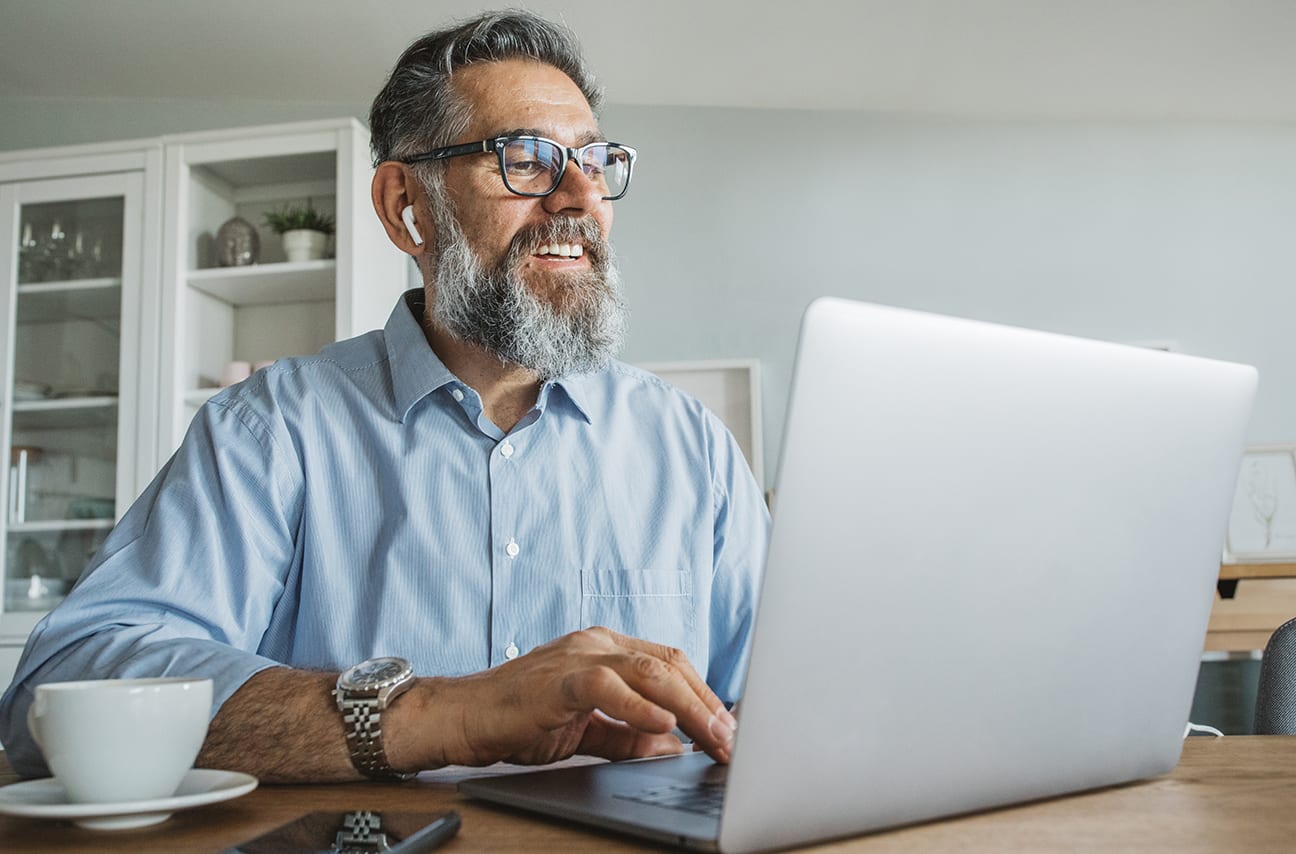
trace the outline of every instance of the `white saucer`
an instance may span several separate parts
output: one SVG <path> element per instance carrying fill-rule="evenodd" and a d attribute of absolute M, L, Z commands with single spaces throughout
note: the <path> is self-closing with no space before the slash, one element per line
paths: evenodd
<path fill-rule="evenodd" d="M 115 803 L 82 804 L 68 803 L 65 788 L 54 778 L 37 779 L 0 787 L 0 814 L 26 817 L 70 820 L 83 827 L 94 829 L 126 829 L 146 826 L 164 821 L 176 811 L 227 800 L 244 795 L 257 787 L 258 778 L 239 772 L 204 769 L 194 769 L 187 772 L 174 796 L 161 799 Z"/>

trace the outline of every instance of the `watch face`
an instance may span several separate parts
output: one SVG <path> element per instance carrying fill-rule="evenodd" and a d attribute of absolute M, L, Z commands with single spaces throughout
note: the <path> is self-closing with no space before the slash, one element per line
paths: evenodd
<path fill-rule="evenodd" d="M 349 670 L 346 676 L 347 683 L 356 688 L 367 688 L 376 687 L 396 680 L 409 670 L 409 664 L 404 659 L 389 657 L 371 659 L 359 664 Z"/>

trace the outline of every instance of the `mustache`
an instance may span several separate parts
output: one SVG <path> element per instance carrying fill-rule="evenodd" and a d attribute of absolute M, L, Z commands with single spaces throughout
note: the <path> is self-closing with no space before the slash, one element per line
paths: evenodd
<path fill-rule="evenodd" d="M 594 270 L 606 270 L 611 253 L 610 246 L 603 236 L 597 222 L 590 215 L 581 218 L 561 217 L 521 229 L 512 239 L 506 259 L 507 268 L 513 269 L 523 259 L 533 254 L 542 246 L 555 243 L 582 243 L 586 257 Z"/>

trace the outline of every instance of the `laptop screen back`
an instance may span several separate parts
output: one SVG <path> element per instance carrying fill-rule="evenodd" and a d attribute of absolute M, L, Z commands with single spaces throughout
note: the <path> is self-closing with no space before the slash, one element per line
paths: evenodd
<path fill-rule="evenodd" d="M 811 305 L 804 319 L 776 489 L 773 532 L 720 837 L 721 850 L 751 850 L 846 834 L 1164 773 L 1176 764 L 1191 700 L 1256 376 L 1250 367 L 827 298 Z"/>

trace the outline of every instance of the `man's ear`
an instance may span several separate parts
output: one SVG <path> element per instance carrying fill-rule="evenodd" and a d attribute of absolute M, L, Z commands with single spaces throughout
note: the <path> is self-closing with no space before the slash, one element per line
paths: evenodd
<path fill-rule="evenodd" d="M 426 240 L 431 237 L 432 228 L 426 217 L 418 214 L 419 207 L 426 211 L 424 205 L 415 205 L 415 198 L 423 199 L 417 180 L 405 165 L 394 161 L 386 161 L 378 165 L 371 184 L 372 199 L 376 213 L 392 243 L 405 253 L 416 257 L 427 249 Z M 414 205 L 416 210 L 405 214 L 405 209 Z M 411 229 L 408 222 L 411 218 L 414 222 Z"/>

